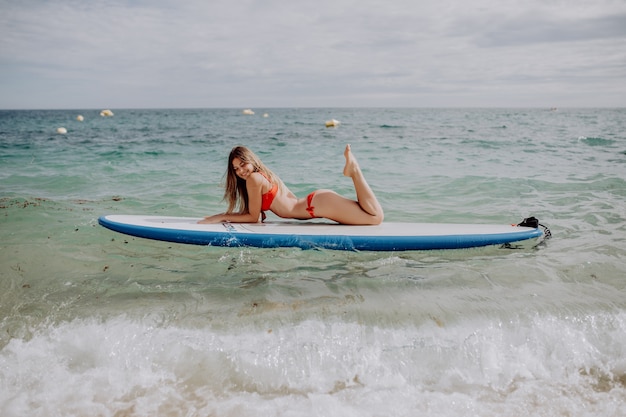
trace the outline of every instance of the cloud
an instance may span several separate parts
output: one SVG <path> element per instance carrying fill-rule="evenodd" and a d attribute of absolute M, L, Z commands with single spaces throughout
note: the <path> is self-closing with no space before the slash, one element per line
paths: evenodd
<path fill-rule="evenodd" d="M 590 2 L 480 0 L 470 3 L 453 0 L 434 2 L 423 0 L 321 0 L 317 2 L 294 2 L 274 0 L 131 1 L 85 2 L 76 0 L 0 2 L 0 107 L 207 107 L 254 106 L 407 106 L 540 105 L 554 99 L 546 105 L 625 105 L 626 55 L 626 5 L 608 0 Z M 585 92 L 572 95 L 572 88 Z"/>
<path fill-rule="evenodd" d="M 546 18 L 529 15 L 521 18 L 509 19 L 505 18 L 492 28 L 481 34 L 477 39 L 477 45 L 485 47 L 502 47 L 543 43 L 570 42 L 581 42 L 602 39 L 626 39 L 626 14 L 572 20 L 558 20 L 554 18 Z"/>

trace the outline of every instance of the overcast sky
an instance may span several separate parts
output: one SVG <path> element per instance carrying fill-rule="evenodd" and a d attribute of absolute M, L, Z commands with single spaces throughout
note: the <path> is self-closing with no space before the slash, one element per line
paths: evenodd
<path fill-rule="evenodd" d="M 35 109 L 241 107 L 571 107 L 626 106 L 626 0 L 188 0 L 0 0 L 0 109 Z"/>

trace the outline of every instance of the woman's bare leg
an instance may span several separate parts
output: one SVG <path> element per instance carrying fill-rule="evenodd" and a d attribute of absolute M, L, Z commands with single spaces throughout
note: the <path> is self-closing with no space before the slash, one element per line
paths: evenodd
<path fill-rule="evenodd" d="M 362 209 L 369 214 L 373 216 L 380 216 L 382 222 L 383 210 L 375 195 L 366 181 L 358 163 L 351 151 L 350 145 L 348 144 L 345 149 L 344 154 L 346 161 L 343 172 L 344 176 L 352 177 L 357 197 L 357 201 Z"/>
<path fill-rule="evenodd" d="M 319 217 L 324 217 L 338 222 L 343 224 L 362 225 L 375 225 L 379 224 L 383 221 L 384 215 L 383 210 L 373 192 L 366 181 L 356 159 L 351 152 L 350 145 L 347 145 L 344 154 L 346 161 L 344 169 L 344 175 L 352 178 L 357 196 L 357 201 L 352 200 L 341 196 L 330 190 L 317 190 L 313 202 L 315 215 Z"/>

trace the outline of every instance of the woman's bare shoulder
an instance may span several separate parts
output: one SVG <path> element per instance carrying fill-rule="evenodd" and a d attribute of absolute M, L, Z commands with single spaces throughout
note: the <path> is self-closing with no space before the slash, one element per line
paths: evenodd
<path fill-rule="evenodd" d="M 252 172 L 246 181 L 251 181 L 255 183 L 262 183 L 267 181 L 267 179 L 262 173 L 258 172 Z"/>
<path fill-rule="evenodd" d="M 252 172 L 246 180 L 246 187 L 249 188 L 253 187 L 254 188 L 261 188 L 270 182 L 260 173 L 258 172 Z"/>

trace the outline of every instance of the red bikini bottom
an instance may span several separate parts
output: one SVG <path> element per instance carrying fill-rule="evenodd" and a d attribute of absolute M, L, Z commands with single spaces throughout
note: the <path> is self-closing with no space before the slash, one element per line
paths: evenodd
<path fill-rule="evenodd" d="M 307 196 L 307 206 L 306 210 L 312 218 L 315 218 L 316 217 L 314 213 L 314 207 L 311 205 L 313 197 L 314 197 L 315 193 L 314 191 Z"/>

